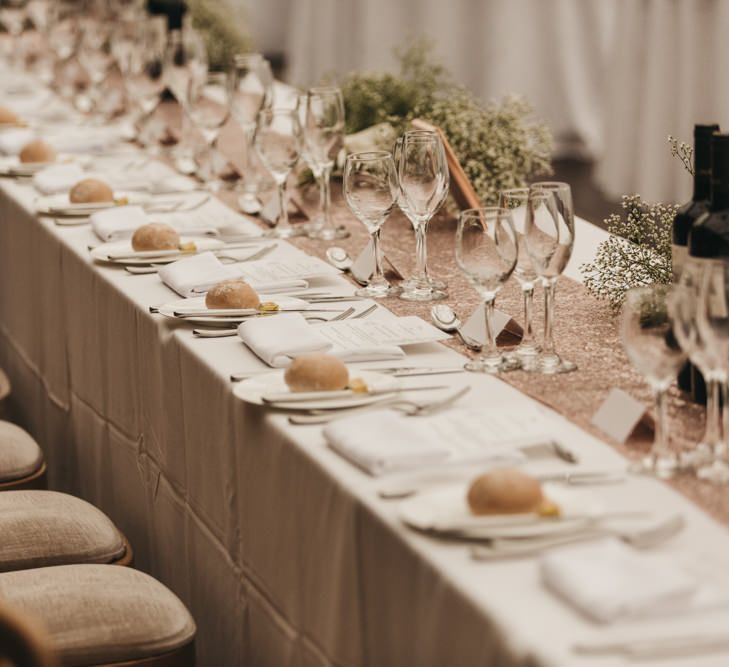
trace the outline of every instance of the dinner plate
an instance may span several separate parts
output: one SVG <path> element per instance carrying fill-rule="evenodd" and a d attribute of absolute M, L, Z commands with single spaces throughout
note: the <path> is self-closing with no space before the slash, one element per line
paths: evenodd
<path fill-rule="evenodd" d="M 241 321 L 242 317 L 189 317 L 181 318 L 175 315 L 176 311 L 187 309 L 202 309 L 206 308 L 205 302 L 206 296 L 181 299 L 158 307 L 157 312 L 164 316 L 180 320 L 197 325 L 229 327 L 233 325 L 237 326 Z M 281 295 L 259 295 L 261 302 L 272 302 L 279 305 L 280 310 L 294 309 L 317 308 L 317 305 L 311 305 L 306 301 L 292 297 Z"/>
<path fill-rule="evenodd" d="M 379 393 L 375 395 L 362 394 L 356 396 L 333 399 L 322 399 L 289 403 L 281 402 L 270 406 L 278 409 L 297 410 L 320 410 L 357 407 L 376 403 L 392 396 L 400 386 L 400 379 L 380 373 L 358 369 L 349 368 L 350 378 L 357 378 L 363 380 L 370 389 L 381 391 L 392 389 L 392 393 Z M 262 396 L 276 393 L 289 392 L 288 388 L 284 380 L 284 369 L 254 376 L 237 384 L 233 393 L 240 399 L 246 402 L 257 405 L 263 405 Z"/>
<path fill-rule="evenodd" d="M 36 212 L 47 215 L 76 217 L 80 216 L 85 217 L 95 212 L 107 209 L 115 206 L 130 205 L 139 205 L 147 203 L 152 197 L 146 193 L 118 191 L 114 193 L 115 202 L 75 203 L 70 203 L 68 193 L 39 197 L 36 201 Z"/>
<path fill-rule="evenodd" d="M 91 257 L 97 261 L 131 266 L 136 265 L 148 265 L 154 263 L 154 257 L 142 254 L 138 257 L 132 257 L 135 253 L 129 238 L 101 244 L 90 250 Z M 204 251 L 222 249 L 226 244 L 223 240 L 207 237 L 191 237 L 181 236 L 180 243 L 194 243 L 197 250 L 179 255 L 181 259 Z M 127 254 L 131 257 L 123 259 L 112 259 L 110 255 Z"/>
<path fill-rule="evenodd" d="M 604 503 L 585 490 L 546 483 L 542 487 L 546 498 L 560 506 L 560 517 L 541 517 L 535 513 L 483 515 L 473 515 L 467 503 L 467 494 L 469 483 L 461 482 L 416 495 L 401 502 L 398 509 L 400 518 L 405 524 L 418 530 L 445 535 L 454 535 L 472 539 L 545 536 L 571 530 L 575 530 L 597 518 L 605 511 Z"/>
<path fill-rule="evenodd" d="M 73 163 L 71 162 L 83 163 L 76 156 L 64 155 L 59 155 L 56 160 L 52 162 L 32 163 L 26 163 L 20 162 L 18 156 L 10 156 L 0 157 L 0 176 L 11 177 L 30 177 L 43 169 L 59 165 Z"/>

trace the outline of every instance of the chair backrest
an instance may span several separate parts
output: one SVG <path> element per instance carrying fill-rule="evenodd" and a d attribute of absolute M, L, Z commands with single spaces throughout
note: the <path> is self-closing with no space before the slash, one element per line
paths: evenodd
<path fill-rule="evenodd" d="M 51 651 L 49 643 L 42 631 L 35 623 L 16 610 L 0 604 L 0 667 L 58 667 L 58 662 Z"/>

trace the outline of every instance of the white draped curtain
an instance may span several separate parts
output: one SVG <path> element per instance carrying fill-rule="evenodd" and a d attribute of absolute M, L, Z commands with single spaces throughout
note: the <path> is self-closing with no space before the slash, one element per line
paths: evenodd
<path fill-rule="evenodd" d="M 639 191 L 648 200 L 680 201 L 688 197 L 692 185 L 679 162 L 669 155 L 667 134 L 690 141 L 694 122 L 719 122 L 729 128 L 729 0 L 247 0 L 253 27 L 262 48 L 284 51 L 288 60 L 288 81 L 303 87 L 320 80 L 326 73 L 397 68 L 393 49 L 406 43 L 409 37 L 427 35 L 434 41 L 435 57 L 444 63 L 457 79 L 485 100 L 513 93 L 523 94 L 556 135 L 558 153 L 582 153 L 597 160 L 596 180 L 610 197 Z"/>

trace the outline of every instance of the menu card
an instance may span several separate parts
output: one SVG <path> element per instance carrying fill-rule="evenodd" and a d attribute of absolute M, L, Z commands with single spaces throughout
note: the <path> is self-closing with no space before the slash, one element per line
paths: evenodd
<path fill-rule="evenodd" d="M 240 271 L 244 279 L 259 283 L 295 279 L 306 279 L 321 276 L 333 275 L 339 273 L 336 269 L 320 259 L 313 257 L 303 257 L 284 261 L 272 261 L 268 260 L 252 261 L 240 266 Z"/>
<path fill-rule="evenodd" d="M 327 324 L 317 327 L 317 332 L 337 349 L 342 350 L 352 350 L 382 346 L 402 346 L 436 341 L 447 339 L 448 335 L 416 316 L 410 316 L 389 319 L 385 321 L 363 320 L 346 320 Z"/>

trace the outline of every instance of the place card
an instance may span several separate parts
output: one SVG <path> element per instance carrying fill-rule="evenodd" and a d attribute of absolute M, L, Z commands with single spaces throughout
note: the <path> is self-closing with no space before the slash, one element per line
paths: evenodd
<path fill-rule="evenodd" d="M 624 444 L 629 437 L 638 430 L 639 426 L 652 430 L 654 425 L 652 417 L 648 414 L 646 406 L 619 388 L 613 388 L 598 409 L 592 419 L 592 424 L 619 443 Z"/>
<path fill-rule="evenodd" d="M 353 262 L 351 269 L 352 275 L 359 281 L 368 283 L 375 271 L 375 260 L 373 244 L 371 238 L 365 247 Z M 383 267 L 386 277 L 402 280 L 403 277 L 398 270 L 383 252 Z"/>
<path fill-rule="evenodd" d="M 408 316 L 388 319 L 384 321 L 366 320 L 347 320 L 335 322 L 317 327 L 317 332 L 337 350 L 354 350 L 390 346 L 403 346 L 437 341 L 447 339 L 448 335 L 416 316 Z"/>
<path fill-rule="evenodd" d="M 264 222 L 270 226 L 275 226 L 280 214 L 280 208 L 278 195 L 274 194 L 264 203 L 259 215 Z M 306 221 L 310 219 L 295 196 L 288 195 L 288 211 L 289 215 L 298 219 L 290 222 Z"/>
<path fill-rule="evenodd" d="M 522 327 L 512 318 L 507 314 L 495 308 L 493 319 L 493 323 L 496 335 L 497 343 L 502 345 L 517 344 L 522 339 L 523 333 Z M 474 339 L 483 345 L 486 343 L 486 332 L 484 308 L 484 304 L 481 303 L 466 321 L 462 328 L 463 334 Z"/>
<path fill-rule="evenodd" d="M 243 278 L 255 283 L 265 283 L 293 279 L 304 279 L 323 276 L 329 276 L 339 274 L 336 269 L 319 258 L 307 256 L 285 261 L 275 261 L 265 260 L 251 261 L 239 266 L 240 273 Z"/>

